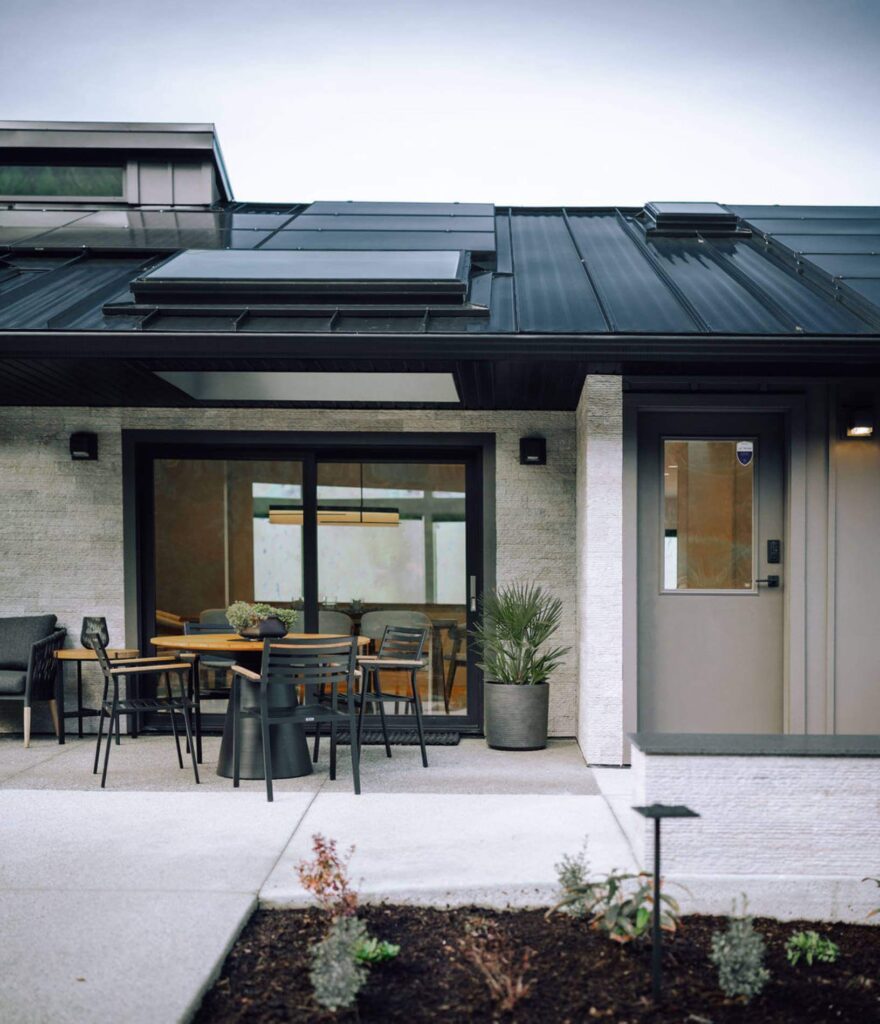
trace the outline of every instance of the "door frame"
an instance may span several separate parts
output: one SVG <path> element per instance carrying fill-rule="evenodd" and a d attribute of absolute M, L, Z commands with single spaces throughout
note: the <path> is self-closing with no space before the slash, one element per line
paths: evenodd
<path fill-rule="evenodd" d="M 477 598 L 495 585 L 495 435 L 487 433 L 216 431 L 194 430 L 122 430 L 124 571 L 126 643 L 144 651 L 153 632 L 149 615 L 154 604 L 154 574 L 148 569 L 153 563 L 153 460 L 157 458 L 183 458 L 288 459 L 302 462 L 305 484 L 323 457 L 392 460 L 397 453 L 401 461 L 458 461 L 466 463 L 467 495 L 467 575 L 476 577 Z M 482 674 L 470 649 L 468 653 L 468 716 L 427 716 L 430 722 L 466 734 L 482 735 L 483 721 Z M 307 629 L 317 610 L 317 565 L 313 566 L 314 594 L 310 594 L 308 566 L 304 562 L 304 577 Z M 473 610 L 468 599 L 468 627 L 472 626 Z"/>
<path fill-rule="evenodd" d="M 774 413 L 782 416 L 784 477 L 783 482 L 784 517 L 783 576 L 785 582 L 783 620 L 783 729 L 785 733 L 805 733 L 806 727 L 807 691 L 807 545 L 806 516 L 807 504 L 806 399 L 803 394 L 726 394 L 718 393 L 668 394 L 626 392 L 623 403 L 623 709 L 625 742 L 624 761 L 629 762 L 629 733 L 637 731 L 638 671 L 638 440 L 641 413 Z"/>

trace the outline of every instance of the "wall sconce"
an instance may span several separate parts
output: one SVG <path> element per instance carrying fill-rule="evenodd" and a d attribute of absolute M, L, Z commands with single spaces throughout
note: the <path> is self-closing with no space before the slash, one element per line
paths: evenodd
<path fill-rule="evenodd" d="M 520 439 L 520 464 L 527 465 L 545 465 L 547 460 L 546 451 L 546 439 L 542 437 L 524 437 Z"/>
<path fill-rule="evenodd" d="M 845 410 L 844 418 L 845 426 L 845 434 L 847 438 L 869 438 L 873 436 L 874 430 L 874 409 L 868 405 L 863 405 Z"/>
<path fill-rule="evenodd" d="M 77 432 L 70 435 L 70 454 L 72 459 L 78 461 L 97 461 L 98 457 L 98 439 L 97 434 L 85 432 Z"/>

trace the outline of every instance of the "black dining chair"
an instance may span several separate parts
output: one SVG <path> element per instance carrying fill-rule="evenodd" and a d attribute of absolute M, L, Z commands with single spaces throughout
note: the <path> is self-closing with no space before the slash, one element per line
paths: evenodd
<path fill-rule="evenodd" d="M 229 700 L 231 692 L 230 686 L 221 684 L 226 682 L 228 674 L 235 664 L 235 658 L 230 655 L 212 653 L 191 655 L 193 666 L 189 696 L 194 705 L 194 724 L 197 762 L 202 764 L 202 700 Z M 227 634 L 235 632 L 224 616 L 223 622 L 185 622 L 184 627 L 184 635 Z M 203 669 L 213 674 L 213 685 L 203 688 L 201 684 L 201 673 Z"/>
<path fill-rule="evenodd" d="M 428 635 L 428 629 L 390 625 L 385 627 L 378 654 L 362 656 L 357 661 L 363 675 L 363 684 L 360 695 L 355 699 L 358 706 L 358 746 L 362 739 L 366 703 L 377 703 L 387 757 L 392 757 L 384 710 L 384 703 L 393 702 L 411 706 L 414 710 L 423 766 L 428 767 L 421 702 L 418 690 L 417 673 L 426 666 L 424 650 Z M 386 693 L 381 689 L 380 672 L 384 670 L 408 672 L 411 692 L 409 696 L 398 693 Z"/>
<path fill-rule="evenodd" d="M 108 733 L 105 745 L 101 787 L 105 789 L 110 750 L 115 729 L 117 744 L 120 737 L 120 720 L 122 716 L 137 717 L 145 713 L 165 713 L 169 715 L 180 769 L 184 767 L 176 721 L 176 714 L 182 714 L 196 784 L 200 782 L 192 735 L 190 715 L 193 705 L 187 694 L 187 678 L 191 670 L 191 663 L 176 661 L 169 656 L 145 658 L 111 660 L 100 634 L 89 634 L 90 645 L 95 652 L 104 680 L 93 772 L 97 775 L 100 756 L 105 718 L 108 719 Z M 165 695 L 149 697 L 131 696 L 128 691 L 131 677 L 138 677 L 146 674 L 164 676 Z M 178 680 L 179 696 L 173 695 L 170 681 L 172 676 Z M 124 679 L 126 684 L 125 697 L 120 697 L 119 679 Z"/>
<path fill-rule="evenodd" d="M 336 779 L 337 725 L 347 724 L 349 730 L 354 792 L 360 794 L 359 750 L 357 740 L 357 720 L 352 696 L 357 670 L 357 637 L 346 637 L 337 639 L 301 638 L 265 640 L 263 646 L 261 669 L 259 674 L 236 664 L 233 669 L 232 705 L 233 721 L 233 786 L 238 788 L 240 778 L 241 722 L 244 717 L 259 718 L 261 723 L 263 764 L 268 802 L 273 800 L 270 725 L 282 722 L 313 724 L 319 729 L 323 722 L 330 722 L 330 780 Z M 271 686 L 285 686 L 294 689 L 293 706 L 273 707 L 269 705 L 269 691 Z M 241 697 L 242 682 L 260 686 L 256 706 L 244 706 Z M 299 688 L 303 699 L 297 700 L 294 693 Z"/>

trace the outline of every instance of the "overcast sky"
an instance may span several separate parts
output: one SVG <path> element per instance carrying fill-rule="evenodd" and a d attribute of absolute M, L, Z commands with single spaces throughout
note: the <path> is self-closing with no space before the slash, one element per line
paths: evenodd
<path fill-rule="evenodd" d="M 338 0 L 0 0 L 0 117 L 44 120 L 211 121 L 216 124 L 236 198 L 251 200 L 381 199 L 487 201 L 499 204 L 639 205 L 649 200 L 717 200 L 722 202 L 880 204 L 880 0 L 450 0 L 385 2 Z"/>

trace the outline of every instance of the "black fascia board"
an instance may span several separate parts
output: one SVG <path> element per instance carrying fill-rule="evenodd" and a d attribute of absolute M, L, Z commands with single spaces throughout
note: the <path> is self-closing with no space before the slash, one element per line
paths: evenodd
<path fill-rule="evenodd" d="M 745 366 L 780 366 L 795 374 L 801 366 L 856 366 L 880 373 L 880 334 L 840 335 L 779 334 L 774 336 L 723 334 L 708 335 L 582 334 L 389 334 L 287 334 L 252 332 L 202 332 L 39 330 L 0 331 L 0 358 L 43 358 L 164 359 L 288 359 L 361 360 L 369 359 L 493 361 L 504 359 L 523 362 L 580 361 L 624 367 L 632 363 L 662 366 L 686 374 L 691 366 L 723 365 L 732 369 Z"/>

